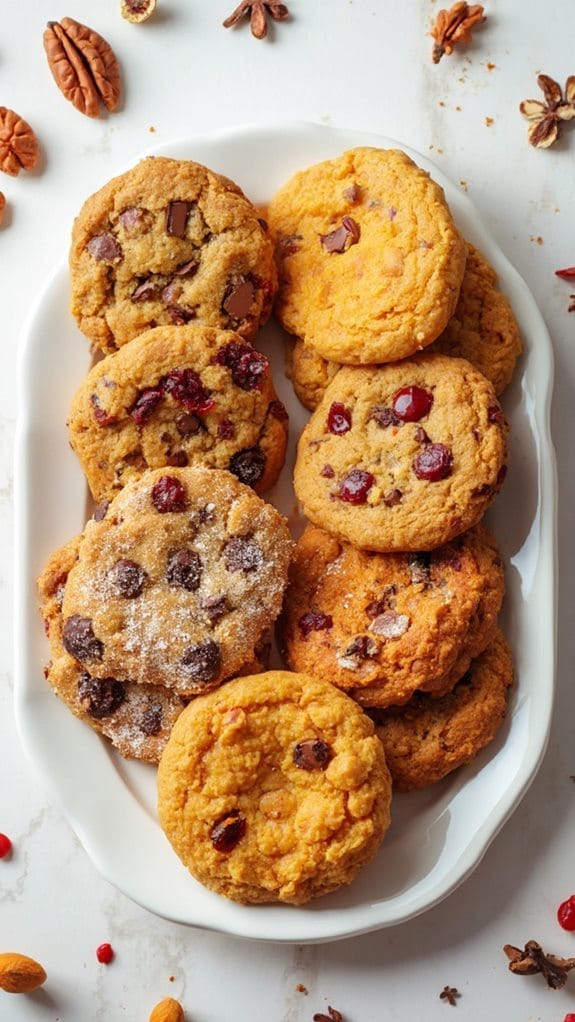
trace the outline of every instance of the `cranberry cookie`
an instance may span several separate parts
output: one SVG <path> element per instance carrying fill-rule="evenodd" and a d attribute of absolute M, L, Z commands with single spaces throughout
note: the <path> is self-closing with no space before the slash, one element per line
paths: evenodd
<path fill-rule="evenodd" d="M 372 721 L 344 694 L 325 681 L 279 670 L 236 680 L 192 702 L 177 720 L 158 769 L 158 807 L 160 822 L 177 855 L 200 882 L 220 894 L 243 903 L 284 902 L 298 905 L 348 884 L 376 852 L 390 823 L 390 780 L 381 743 L 375 738 Z"/>
<path fill-rule="evenodd" d="M 280 612 L 292 543 L 283 517 L 230 474 L 213 468 L 150 470 L 124 488 L 111 502 L 103 519 L 90 521 L 85 528 L 76 563 L 69 574 L 64 594 L 62 640 L 66 651 L 96 678 L 129 678 L 135 682 L 165 685 L 186 698 L 214 687 L 240 670 L 253 655 L 254 647 Z"/>
<path fill-rule="evenodd" d="M 83 333 L 103 352 L 112 352 L 148 328 L 160 325 L 182 325 L 192 320 L 214 327 L 234 330 L 250 339 L 269 315 L 276 289 L 276 274 L 272 247 L 265 224 L 237 185 L 197 163 L 150 156 L 128 172 L 112 180 L 86 201 L 73 226 L 70 260 L 72 287 L 71 311 Z"/>
<path fill-rule="evenodd" d="M 505 475 L 507 425 L 491 384 L 466 360 L 428 354 L 394 365 L 360 368 L 344 367 L 337 373 L 299 440 L 293 485 L 307 517 L 315 524 L 362 549 L 381 551 L 429 550 L 449 541 L 478 522 L 498 491 Z"/>
<path fill-rule="evenodd" d="M 118 351 L 97 363 L 81 384 L 73 400 L 68 424 L 71 444 L 79 458 L 94 497 L 99 501 L 113 497 L 124 485 L 150 467 L 200 465 L 227 469 L 260 494 L 275 482 L 284 463 L 287 438 L 287 415 L 274 390 L 267 358 L 235 333 L 192 325 L 158 327 L 146 332 Z"/>

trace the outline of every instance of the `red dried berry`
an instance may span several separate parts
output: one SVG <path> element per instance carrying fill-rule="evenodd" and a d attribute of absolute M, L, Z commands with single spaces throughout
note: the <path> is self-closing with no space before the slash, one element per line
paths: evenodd
<path fill-rule="evenodd" d="M 216 850 L 223 853 L 229 853 L 235 848 L 244 835 L 246 830 L 246 819 L 240 814 L 239 810 L 233 810 L 222 818 L 214 823 L 211 829 L 210 836 L 213 845 Z"/>
<path fill-rule="evenodd" d="M 567 1013 L 564 1018 L 563 1022 L 575 1022 L 575 1013 Z"/>
<path fill-rule="evenodd" d="M 151 415 L 161 400 L 163 395 L 161 390 L 157 388 L 145 388 L 139 395 L 130 411 L 130 415 L 138 425 L 143 425 Z"/>
<path fill-rule="evenodd" d="M 412 465 L 415 475 L 420 479 L 431 481 L 438 481 L 448 477 L 452 473 L 453 457 L 450 447 L 440 443 L 427 444 L 423 449 L 414 459 Z"/>
<path fill-rule="evenodd" d="M 342 501 L 355 505 L 359 505 L 367 502 L 368 494 L 375 482 L 375 477 L 370 473 L 360 469 L 352 469 L 343 479 L 340 484 L 337 495 Z"/>
<path fill-rule="evenodd" d="M 333 627 L 333 617 L 320 611 L 310 611 L 305 614 L 299 619 L 298 624 L 302 637 L 305 638 L 313 631 L 317 631 L 329 629 Z"/>
<path fill-rule="evenodd" d="M 565 902 L 561 903 L 557 911 L 557 918 L 560 925 L 563 929 L 570 931 L 575 931 L 575 895 L 571 895 Z"/>
<path fill-rule="evenodd" d="M 249 344 L 231 341 L 219 350 L 215 360 L 217 364 L 225 366 L 231 370 L 233 382 L 242 389 L 248 391 L 261 388 L 264 376 L 269 372 L 269 363 L 266 356 L 252 348 Z"/>
<path fill-rule="evenodd" d="M 557 270 L 556 269 L 555 274 L 560 278 L 568 280 L 575 279 L 575 266 Z"/>
<path fill-rule="evenodd" d="M 154 506 L 159 513 L 180 512 L 184 511 L 187 506 L 187 499 L 186 492 L 182 484 L 177 478 L 170 476 L 161 476 L 154 485 L 151 492 L 151 499 Z"/>
<path fill-rule="evenodd" d="M 330 407 L 327 418 L 327 425 L 328 429 L 332 434 L 339 435 L 344 434 L 350 430 L 352 426 L 352 417 L 350 409 L 346 407 L 341 402 L 333 402 Z"/>
<path fill-rule="evenodd" d="M 12 843 L 10 839 L 6 834 L 0 833 L 0 860 L 9 856 L 12 850 Z"/>
<path fill-rule="evenodd" d="M 98 961 L 102 964 L 107 965 L 111 963 L 114 957 L 114 951 L 110 943 L 103 943 L 96 950 L 96 956 Z"/>
<path fill-rule="evenodd" d="M 392 406 L 396 416 L 403 422 L 413 422 L 418 421 L 430 412 L 433 401 L 433 395 L 427 391 L 414 385 L 402 388 L 397 391 L 392 400 Z"/>
<path fill-rule="evenodd" d="M 190 412 L 203 414 L 212 408 L 215 403 L 203 385 L 197 372 L 188 368 L 183 369 L 175 369 L 160 380 L 160 385 L 165 393 L 170 395 Z"/>
<path fill-rule="evenodd" d="M 335 471 L 333 467 L 327 462 L 320 471 L 320 475 L 325 478 L 335 478 Z"/>

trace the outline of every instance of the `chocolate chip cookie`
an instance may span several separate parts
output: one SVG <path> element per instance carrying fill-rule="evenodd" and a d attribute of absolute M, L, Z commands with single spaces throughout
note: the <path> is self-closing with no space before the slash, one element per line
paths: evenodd
<path fill-rule="evenodd" d="M 277 282 L 272 245 L 264 222 L 236 184 L 195 162 L 150 156 L 129 171 L 110 181 L 85 202 L 73 226 L 70 264 L 72 287 L 71 311 L 83 333 L 103 352 L 112 352 L 148 328 L 163 325 L 183 325 L 193 320 L 215 328 L 232 329 L 249 340 L 270 314 Z"/>
<path fill-rule="evenodd" d="M 281 902 L 301 904 L 350 882 L 361 867 L 374 857 L 390 822 L 390 781 L 381 744 L 374 734 L 372 723 L 353 701 L 325 681 L 283 671 L 275 671 L 233 681 L 190 704 L 176 722 L 158 769 L 158 807 L 160 822 L 177 855 L 202 884 L 231 899 L 246 903 Z"/>
<path fill-rule="evenodd" d="M 163 685 L 186 697 L 211 689 L 239 671 L 250 658 L 265 629 L 273 623 L 281 607 L 292 543 L 283 517 L 228 472 L 204 468 L 150 470 L 124 488 L 110 504 L 103 519 L 88 522 L 79 549 L 78 560 L 70 572 L 64 593 L 62 639 L 65 649 L 91 676 L 128 678 L 136 682 Z"/>
<path fill-rule="evenodd" d="M 449 541 L 478 522 L 499 490 L 505 476 L 507 425 L 491 384 L 466 360 L 428 354 L 398 364 L 378 367 L 344 367 L 337 373 L 300 437 L 294 474 L 294 488 L 307 517 L 315 524 L 362 549 L 381 551 L 429 550 Z"/>
<path fill-rule="evenodd" d="M 73 400 L 68 423 L 71 444 L 79 458 L 95 500 L 111 499 L 117 491 L 148 468 L 195 465 L 229 469 L 238 479 L 261 493 L 275 483 L 284 462 L 287 439 L 287 413 L 275 393 L 267 358 L 233 332 L 190 325 L 157 327 L 145 333 L 97 363 L 82 382 Z"/>

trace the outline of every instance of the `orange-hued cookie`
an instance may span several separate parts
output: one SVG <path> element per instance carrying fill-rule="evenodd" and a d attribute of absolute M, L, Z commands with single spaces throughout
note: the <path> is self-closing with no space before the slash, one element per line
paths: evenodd
<path fill-rule="evenodd" d="M 505 475 L 507 425 L 491 384 L 467 361 L 442 355 L 426 354 L 410 360 L 379 367 L 344 367 L 336 374 L 300 437 L 294 473 L 294 487 L 306 515 L 313 523 L 360 548 L 380 551 L 431 550 L 476 525 L 497 493 Z"/>
<path fill-rule="evenodd" d="M 403 152 L 365 147 L 351 150 L 337 158 L 313 166 L 294 175 L 273 198 L 268 207 L 269 226 L 275 241 L 281 283 L 275 310 L 283 326 L 319 352 L 323 357 L 350 364 L 380 363 L 402 359 L 432 343 L 444 329 L 455 308 L 465 267 L 466 247 L 453 222 L 442 189 Z"/>
<path fill-rule="evenodd" d="M 481 524 L 431 553 L 373 553 L 357 549 L 310 525 L 296 545 L 290 566 L 290 582 L 286 594 L 282 619 L 283 643 L 289 668 L 330 680 L 366 706 L 398 705 L 407 702 L 415 691 L 443 692 L 451 672 L 460 664 L 463 675 L 471 657 L 464 659 L 472 632 L 481 629 L 482 647 L 477 633 L 473 650 L 484 648 L 493 633 L 504 592 L 503 568 L 494 538 Z"/>
<path fill-rule="evenodd" d="M 285 902 L 298 905 L 350 883 L 360 868 L 373 858 L 390 823 L 390 783 L 382 745 L 375 736 L 372 722 L 350 698 L 326 681 L 284 671 L 275 671 L 232 681 L 217 691 L 195 699 L 178 718 L 158 769 L 158 808 L 161 825 L 178 856 L 197 880 L 218 893 L 244 903 Z"/>
<path fill-rule="evenodd" d="M 424 787 L 439 780 L 458 767 L 471 761 L 477 753 L 494 739 L 506 713 L 508 692 L 513 680 L 513 665 L 511 652 L 502 634 L 498 632 L 482 655 L 472 662 L 469 670 L 451 692 L 439 699 L 418 693 L 404 708 L 370 711 L 376 723 L 376 731 L 383 744 L 395 789 L 404 791 Z"/>

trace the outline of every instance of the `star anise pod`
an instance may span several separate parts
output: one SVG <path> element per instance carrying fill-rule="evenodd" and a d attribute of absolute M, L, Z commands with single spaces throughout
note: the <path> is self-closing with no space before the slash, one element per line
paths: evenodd
<path fill-rule="evenodd" d="M 519 107 L 520 111 L 525 118 L 532 122 L 528 131 L 528 140 L 534 147 L 548 148 L 557 140 L 559 133 L 559 122 L 575 119 L 575 75 L 569 76 L 566 82 L 564 95 L 559 84 L 547 75 L 540 74 L 536 80 L 543 93 L 545 101 L 531 99 L 521 102 Z"/>
<path fill-rule="evenodd" d="M 287 6 L 277 0 L 242 0 L 230 16 L 223 22 L 223 26 L 227 28 L 236 24 L 245 16 L 249 16 L 251 31 L 255 38 L 262 39 L 267 35 L 267 14 L 277 21 L 287 20 L 289 13 Z"/>
<path fill-rule="evenodd" d="M 463 2 L 458 2 L 448 10 L 443 9 L 439 11 L 434 25 L 431 34 L 435 41 L 432 53 L 433 62 L 438 64 L 444 54 L 450 55 L 457 44 L 470 42 L 472 37 L 471 33 L 474 26 L 485 21 L 484 9 L 482 5 Z"/>
<path fill-rule="evenodd" d="M 575 958 L 566 959 L 545 953 L 536 941 L 530 940 L 525 945 L 523 951 L 511 945 L 505 945 L 503 950 L 509 960 L 509 970 L 516 974 L 523 975 L 542 974 L 550 988 L 559 989 L 563 987 L 567 979 L 567 975 L 570 970 L 575 968 Z"/>

